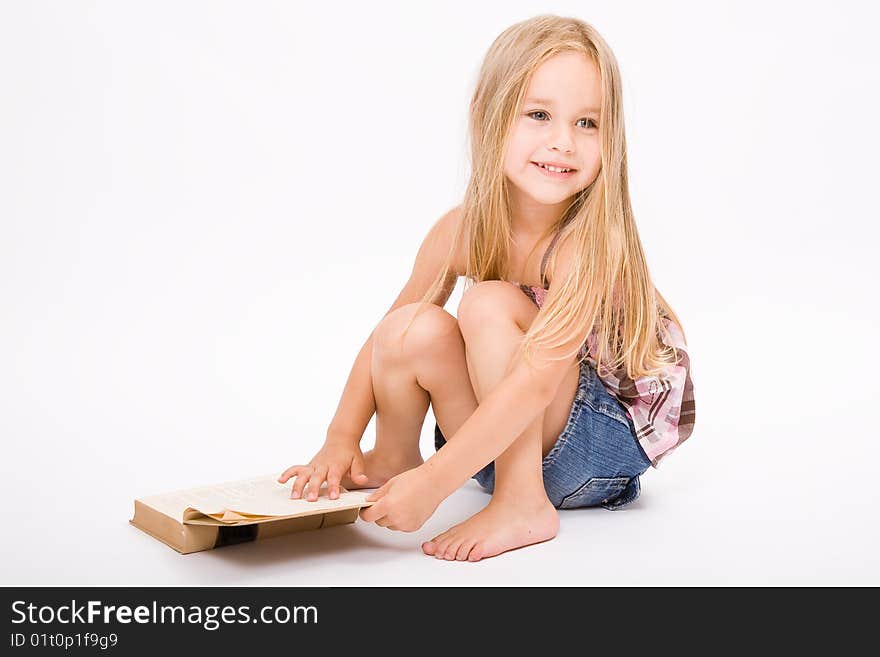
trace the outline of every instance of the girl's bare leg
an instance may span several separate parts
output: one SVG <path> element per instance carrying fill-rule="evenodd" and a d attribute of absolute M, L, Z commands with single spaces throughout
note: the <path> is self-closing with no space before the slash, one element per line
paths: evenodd
<path fill-rule="evenodd" d="M 423 462 L 419 447 L 420 436 L 429 403 L 433 405 L 435 417 L 445 435 L 453 435 L 478 406 L 468 374 L 464 343 L 456 318 L 436 305 L 423 308 L 403 337 L 403 330 L 420 304 L 415 303 L 403 306 L 388 314 L 375 330 L 371 366 L 374 397 L 376 401 L 376 439 L 374 448 L 364 453 L 367 482 L 356 484 L 345 476 L 340 483 L 347 489 L 378 487 L 397 474 L 418 466 Z"/>
<path fill-rule="evenodd" d="M 546 495 L 542 474 L 542 459 L 551 446 L 543 438 L 543 414 L 536 418 L 508 449 L 495 460 L 495 487 L 492 499 L 485 509 L 422 545 L 424 553 L 443 559 L 475 561 L 516 548 L 551 539 L 557 534 L 559 526 L 558 513 Z M 479 317 L 463 317 L 467 312 L 458 311 L 467 348 L 467 358 L 477 397 L 481 399 L 500 383 L 513 363 L 519 340 L 524 332 L 511 313 L 497 312 L 501 298 L 516 303 L 521 299 L 502 293 L 491 303 L 484 303 Z M 576 379 L 568 378 L 560 394 L 573 397 L 572 385 L 576 386 Z"/>

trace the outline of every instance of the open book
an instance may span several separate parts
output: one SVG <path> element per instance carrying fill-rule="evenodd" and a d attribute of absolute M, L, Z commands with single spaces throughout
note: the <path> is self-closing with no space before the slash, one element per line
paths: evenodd
<path fill-rule="evenodd" d="M 322 487 L 317 500 L 290 499 L 292 480 L 282 484 L 277 481 L 278 475 L 274 474 L 143 497 L 134 501 L 134 517 L 128 522 L 184 554 L 242 542 L 258 540 L 305 530 L 356 522 L 360 508 L 372 505 L 366 499 L 374 489 L 349 491 L 341 487 L 338 499 L 329 500 L 326 483 Z"/>

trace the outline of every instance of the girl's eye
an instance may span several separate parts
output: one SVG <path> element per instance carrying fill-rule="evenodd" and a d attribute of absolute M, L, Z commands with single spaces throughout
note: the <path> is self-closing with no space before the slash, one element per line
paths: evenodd
<path fill-rule="evenodd" d="M 592 119 L 588 119 L 584 118 L 579 120 L 579 122 L 585 120 L 592 125 L 583 126 L 588 128 L 591 127 L 596 128 L 599 126 Z M 539 110 L 527 113 L 527 116 L 532 116 L 538 114 L 546 115 L 546 112 Z"/>

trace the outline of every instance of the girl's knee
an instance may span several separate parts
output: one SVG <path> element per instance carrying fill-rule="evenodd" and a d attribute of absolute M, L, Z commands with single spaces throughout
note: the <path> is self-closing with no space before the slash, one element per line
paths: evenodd
<path fill-rule="evenodd" d="M 512 317 L 531 309 L 525 304 L 530 304 L 524 294 L 514 285 L 506 281 L 490 280 L 475 284 L 464 293 L 458 307 L 458 322 L 463 332 L 478 331 L 484 328 L 491 322 L 500 318 Z"/>
<path fill-rule="evenodd" d="M 391 312 L 382 319 L 374 332 L 374 346 L 380 346 L 383 353 L 403 357 L 410 356 L 414 353 L 422 353 L 446 342 L 452 334 L 458 334 L 458 324 L 456 318 L 435 304 L 417 302 L 404 305 Z"/>

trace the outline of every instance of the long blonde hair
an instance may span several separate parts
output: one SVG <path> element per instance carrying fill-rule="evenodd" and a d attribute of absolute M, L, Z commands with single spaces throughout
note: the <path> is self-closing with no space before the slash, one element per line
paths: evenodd
<path fill-rule="evenodd" d="M 466 288 L 479 281 L 503 279 L 507 271 L 511 238 L 511 215 L 503 161 L 510 129 L 518 114 L 532 73 L 547 59 L 561 52 L 582 53 L 597 65 L 601 78 L 602 97 L 599 125 L 601 145 L 601 168 L 594 182 L 573 196 L 567 209 L 542 238 L 558 232 L 557 244 L 547 261 L 548 280 L 553 278 L 556 251 L 569 243 L 575 256 L 566 280 L 556 280 L 560 291 L 546 302 L 523 337 L 520 352 L 529 361 L 537 347 L 555 348 L 565 343 L 565 336 L 579 331 L 585 340 L 593 329 L 597 330 L 596 366 L 604 375 L 603 361 L 612 372 L 625 368 L 628 378 L 659 375 L 666 364 L 679 362 L 676 348 L 661 343 L 661 337 L 669 335 L 662 317 L 668 317 L 685 335 L 677 316 L 653 284 L 635 223 L 629 197 L 621 81 L 617 61 L 606 42 L 592 26 L 578 19 L 545 14 L 514 24 L 498 35 L 484 58 L 470 105 L 469 134 L 471 143 L 472 171 L 462 205 L 462 216 L 444 266 L 421 302 L 431 302 L 441 287 L 452 288 L 458 278 L 450 276 L 455 245 L 461 243 L 462 232 L 467 236 Z M 582 352 L 577 362 L 590 356 Z"/>

